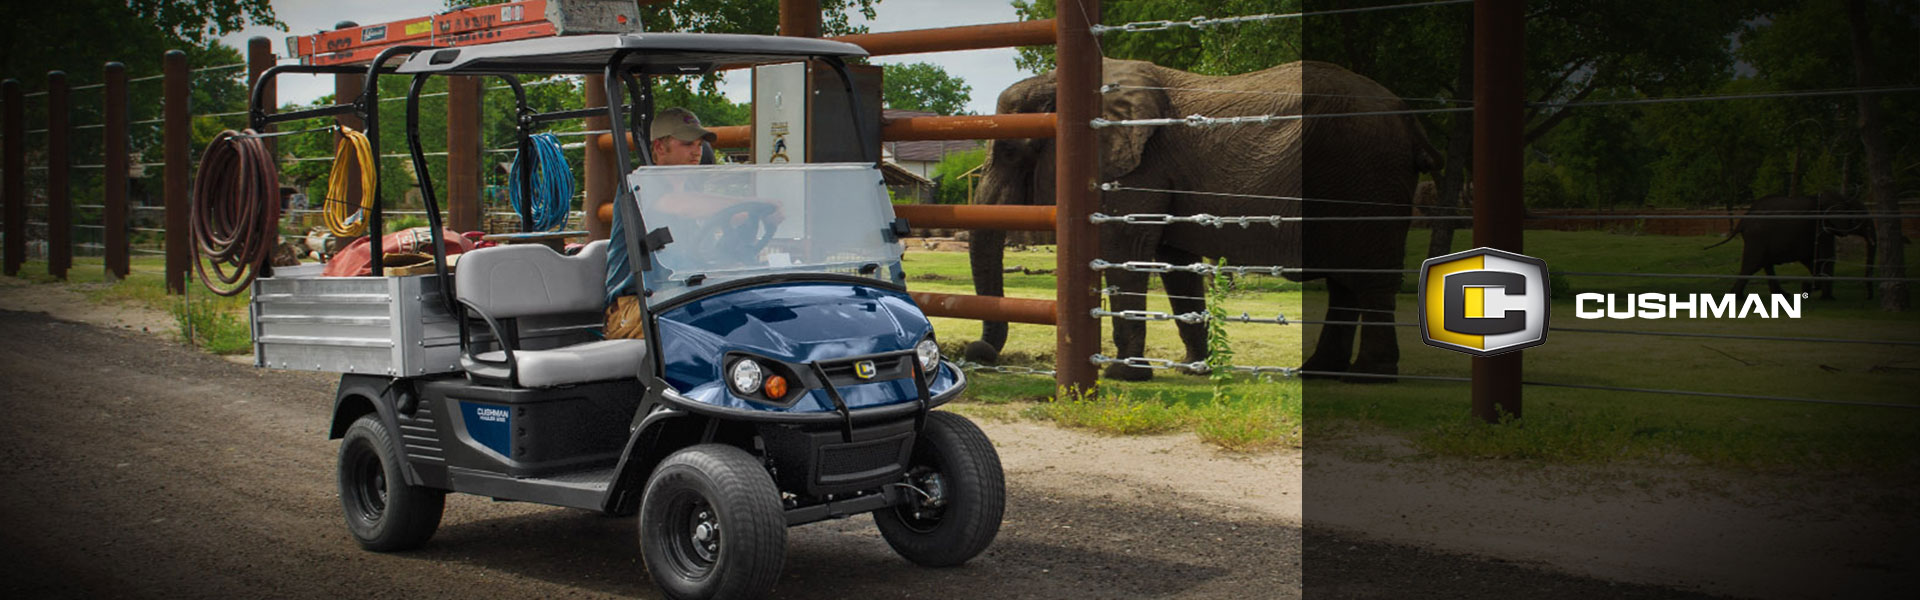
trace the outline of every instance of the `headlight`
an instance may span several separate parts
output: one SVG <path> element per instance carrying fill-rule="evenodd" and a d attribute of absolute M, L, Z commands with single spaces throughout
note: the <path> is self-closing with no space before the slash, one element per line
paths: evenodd
<path fill-rule="evenodd" d="M 729 381 L 734 391 L 739 394 L 746 395 L 758 392 L 761 388 L 764 376 L 763 369 L 756 363 L 748 358 L 735 361 L 729 371 Z"/>
<path fill-rule="evenodd" d="M 933 339 L 929 338 L 923 340 L 916 345 L 915 352 L 921 368 L 925 371 L 931 373 L 937 368 L 940 360 L 939 348 Z"/>

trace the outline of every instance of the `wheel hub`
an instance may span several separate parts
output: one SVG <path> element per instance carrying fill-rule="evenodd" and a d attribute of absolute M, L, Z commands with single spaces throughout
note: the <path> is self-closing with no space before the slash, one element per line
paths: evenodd
<path fill-rule="evenodd" d="M 713 561 L 717 556 L 720 540 L 720 524 L 715 520 L 711 510 L 698 510 L 693 517 L 693 522 L 690 531 L 691 546 L 696 556 L 704 561 Z"/>

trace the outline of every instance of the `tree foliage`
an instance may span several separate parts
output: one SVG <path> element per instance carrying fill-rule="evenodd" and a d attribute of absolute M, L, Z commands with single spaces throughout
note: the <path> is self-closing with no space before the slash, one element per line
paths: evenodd
<path fill-rule="evenodd" d="M 1211 75 L 1226 75 L 1252 71 L 1295 60 L 1301 56 L 1301 22 L 1297 19 L 1284 19 L 1197 30 L 1186 27 L 1146 33 L 1109 33 L 1098 39 L 1102 53 L 1107 57 L 1150 61 L 1160 65 Z M 1220 17 L 1299 12 L 1302 0 L 1104 0 L 1101 5 L 1101 23 L 1110 24 L 1165 20 L 1183 21 L 1202 16 Z M 1054 46 L 1022 47 L 1016 59 L 1017 66 L 1034 74 L 1050 70 L 1054 67 Z M 1055 18 L 1055 4 L 1050 0 L 1013 0 L 1014 8 L 1022 20 Z"/>
<path fill-rule="evenodd" d="M 939 204 L 969 204 L 970 185 L 967 179 L 967 173 L 979 167 L 984 161 L 987 150 L 983 148 L 947 154 L 935 167 L 932 173 L 932 178 L 935 182 L 934 201 Z M 972 185 L 978 185 L 976 180 Z"/>
<path fill-rule="evenodd" d="M 971 87 L 961 78 L 949 75 L 943 68 L 931 63 L 918 62 L 906 64 L 884 64 L 884 78 L 883 100 L 887 108 L 936 112 L 941 115 L 956 115 L 962 113 L 970 99 Z"/>
<path fill-rule="evenodd" d="M 1728 2 L 1645 2 L 1634 0 L 1531 0 L 1526 4 L 1525 65 L 1529 190 L 1541 190 L 1540 203 L 1584 207 L 1739 205 L 1758 195 L 1828 189 L 1856 191 L 1863 176 L 1854 96 L 1847 95 L 1612 106 L 1563 106 L 1600 101 L 1851 88 L 1854 80 L 1844 3 L 1815 0 L 1736 0 Z M 1469 107 L 1472 92 L 1459 67 L 1471 52 L 1471 5 L 1450 5 L 1146 32 L 1110 32 L 1098 38 L 1104 56 L 1142 60 L 1205 74 L 1222 75 L 1249 71 L 1304 58 L 1336 63 L 1380 82 L 1417 108 Z M 1329 10 L 1381 4 L 1372 0 L 1106 0 L 1100 18 L 1105 24 Z M 1889 85 L 1916 85 L 1920 74 L 1920 7 L 1910 2 L 1868 1 L 1874 63 Z M 1877 95 L 1885 110 L 1898 191 L 1920 191 L 1920 102 L 1910 93 Z M 1464 113 L 1420 115 L 1436 148 L 1448 150 L 1452 136 L 1471 134 Z M 1023 48 L 1017 63 L 1035 73 L 1052 68 L 1053 48 Z M 1014 5 L 1023 19 L 1052 18 L 1055 4 L 1042 0 L 1017 0 Z M 1470 145 L 1447 157 L 1448 165 L 1470 168 Z"/>
<path fill-rule="evenodd" d="M 0 70 L 5 77 L 21 79 L 30 89 L 43 89 L 45 73 L 51 70 L 64 70 L 75 85 L 100 81 L 103 64 L 112 60 L 125 64 L 131 73 L 158 72 L 162 54 L 169 49 L 207 49 L 212 38 L 251 24 L 282 26 L 265 0 L 70 0 L 59 2 L 9 2 L 0 4 L 0 19 L 8 24 L 0 38 Z"/>
<path fill-rule="evenodd" d="M 778 34 L 778 0 L 731 2 L 712 0 L 681 0 L 642 7 L 641 21 L 648 31 Z M 495 77 L 486 79 L 480 117 L 484 194 L 482 199 L 483 211 L 507 211 L 504 166 L 511 163 L 517 143 L 516 120 L 517 106 L 512 93 Z M 718 91 L 717 76 L 671 77 L 653 78 L 656 108 L 685 107 L 697 114 L 706 126 L 745 125 L 751 120 L 750 106 L 732 102 Z M 583 108 L 585 89 L 578 78 L 539 78 L 526 81 L 527 105 L 531 111 L 546 112 Z M 420 146 L 429 154 L 446 151 L 446 114 L 445 79 L 435 78 L 427 83 L 420 106 Z M 403 156 L 380 158 L 381 189 L 389 206 L 412 208 L 422 207 L 410 159 Z M 838 35 L 864 32 L 866 28 L 850 24 L 850 11 L 858 11 L 871 18 L 876 0 L 823 0 L 823 35 Z M 332 163 L 325 161 L 283 163 L 282 179 L 306 191 L 311 199 L 323 195 Z M 406 153 L 403 102 L 392 101 L 381 104 L 380 135 L 383 155 Z M 307 157 L 332 155 L 334 140 L 328 135 L 317 134 L 281 139 L 280 154 Z M 576 179 L 575 190 L 585 190 L 582 136 L 563 136 L 561 142 L 576 146 L 563 150 Z M 427 161 L 433 187 L 444 208 L 446 192 L 445 157 L 429 156 Z M 383 77 L 379 87 L 381 98 L 403 98 L 409 85 L 406 77 Z M 551 123 L 538 131 L 569 132 L 585 130 L 582 120 Z M 497 4 L 500 0 L 448 0 L 448 8 Z M 316 119 L 304 127 L 316 127 L 325 122 Z M 327 96 L 316 103 L 329 104 L 335 100 Z"/>
<path fill-rule="evenodd" d="M 158 204 L 162 127 L 157 121 L 164 105 L 161 79 L 141 79 L 161 74 L 164 53 L 175 48 L 185 52 L 190 69 L 241 63 L 241 53 L 217 43 L 213 38 L 248 24 L 280 25 L 266 0 L 160 2 L 156 1 L 74 0 L 65 2 L 11 2 L 0 4 L 0 20 L 10 23 L 0 35 L 0 76 L 20 80 L 27 93 L 45 91 L 50 71 L 64 71 L 69 88 L 72 165 L 96 165 L 105 163 L 98 126 L 103 120 L 103 88 L 77 89 L 102 82 L 106 62 L 121 62 L 128 77 L 129 142 L 136 171 L 129 197 L 134 204 Z M 192 71 L 188 103 L 193 114 L 206 115 L 244 110 L 247 102 L 244 69 Z M 222 129 L 244 127 L 245 118 L 197 116 L 193 119 L 190 140 L 195 153 Z M 100 169 L 77 168 L 70 174 L 71 191 L 75 199 L 100 198 L 105 175 Z M 24 104 L 27 130 L 46 128 L 46 96 L 32 96 Z M 46 136 L 38 133 L 25 140 L 29 164 L 45 164 Z M 44 190 L 45 171 L 29 170 L 27 188 L 36 195 Z M 153 226 L 154 213 L 138 211 L 133 215 L 138 226 Z M 93 209 L 80 209 L 75 216 L 81 223 L 99 219 Z M 81 230 L 81 241 L 95 244 L 97 234 Z"/>

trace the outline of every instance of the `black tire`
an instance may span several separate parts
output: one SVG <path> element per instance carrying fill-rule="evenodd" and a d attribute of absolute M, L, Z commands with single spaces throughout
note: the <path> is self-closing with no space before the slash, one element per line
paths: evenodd
<path fill-rule="evenodd" d="M 376 414 L 361 416 L 348 428 L 341 443 L 338 466 L 339 493 L 348 530 L 364 549 L 381 552 L 400 551 L 419 547 L 431 538 L 439 525 L 444 510 L 445 492 L 406 484 L 401 462 L 390 434 Z"/>
<path fill-rule="evenodd" d="M 643 560 L 654 581 L 671 599 L 688 600 L 755 598 L 767 595 L 781 574 L 786 547 L 786 524 L 778 489 L 759 460 L 740 448 L 719 444 L 702 444 L 679 450 L 661 462 L 648 480 L 639 515 L 638 524 Z"/>
<path fill-rule="evenodd" d="M 923 431 L 915 441 L 911 477 L 919 491 L 907 490 L 913 502 L 874 512 L 875 521 L 884 538 L 899 555 L 923 567 L 945 567 L 961 565 L 984 551 L 996 537 L 1005 509 L 1005 487 L 1003 471 L 995 449 L 983 431 L 966 418 L 951 413 L 929 412 Z M 924 495 L 929 473 L 939 475 L 941 507 L 927 507 Z"/>

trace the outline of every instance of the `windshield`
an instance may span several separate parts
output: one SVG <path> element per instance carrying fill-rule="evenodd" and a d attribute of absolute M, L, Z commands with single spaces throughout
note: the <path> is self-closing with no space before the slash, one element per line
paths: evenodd
<path fill-rule="evenodd" d="M 653 292 L 648 301 L 654 305 L 697 289 L 734 279 L 781 273 L 839 273 L 904 284 L 900 263 L 903 246 L 889 231 L 894 216 L 880 172 L 870 164 L 656 166 L 636 168 L 629 176 L 648 231 L 667 228 L 674 240 L 653 254 L 653 267 L 644 273 L 643 284 Z"/>

